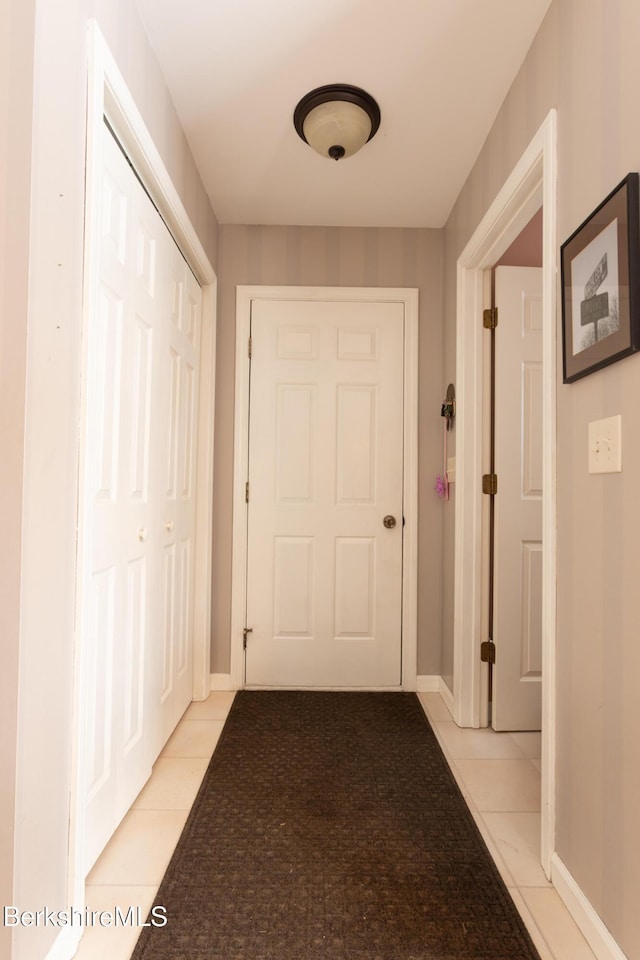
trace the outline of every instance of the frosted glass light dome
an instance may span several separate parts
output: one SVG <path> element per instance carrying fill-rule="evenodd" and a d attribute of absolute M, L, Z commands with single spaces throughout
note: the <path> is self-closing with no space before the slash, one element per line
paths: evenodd
<path fill-rule="evenodd" d="M 348 85 L 329 85 L 313 90 L 300 101 L 294 113 L 294 125 L 300 137 L 321 155 L 337 160 L 353 155 L 376 133 L 380 122 L 380 110 L 374 99 L 362 89 Z"/>

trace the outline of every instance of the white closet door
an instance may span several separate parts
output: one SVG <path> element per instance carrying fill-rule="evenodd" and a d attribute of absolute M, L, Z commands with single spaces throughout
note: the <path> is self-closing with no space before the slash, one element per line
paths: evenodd
<path fill-rule="evenodd" d="M 170 283 L 170 307 L 164 324 L 160 359 L 162 375 L 165 435 L 159 474 L 162 487 L 162 658 L 160 749 L 173 730 L 192 698 L 193 680 L 193 645 L 194 575 L 197 415 L 199 352 L 201 321 L 201 289 L 176 247 L 172 246 L 167 275 Z"/>
<path fill-rule="evenodd" d="M 194 316 L 190 303 L 199 301 L 197 287 L 165 226 L 105 126 L 99 221 L 99 267 L 97 309 L 89 321 L 87 353 L 84 506 L 81 532 L 84 562 L 82 635 L 89 728 L 87 732 L 86 867 L 88 871 L 149 776 L 153 762 L 168 733 L 164 693 L 168 685 L 172 691 L 170 714 L 174 724 L 191 698 L 191 593 L 192 561 L 180 563 L 181 544 L 193 539 L 193 513 L 182 527 L 166 510 L 168 443 L 173 435 L 177 452 L 189 446 L 189 469 L 193 473 L 194 431 L 184 426 L 197 418 L 194 384 L 189 416 L 179 412 L 175 430 L 168 426 L 172 414 L 169 347 L 173 314 Z M 168 682 L 163 663 L 164 609 L 182 603 L 178 656 L 171 655 Z M 164 556 L 171 536 L 176 540 L 178 599 L 165 597 Z M 196 334 L 189 359 L 193 370 L 198 367 Z M 178 389 L 179 411 L 184 408 L 182 383 Z"/>

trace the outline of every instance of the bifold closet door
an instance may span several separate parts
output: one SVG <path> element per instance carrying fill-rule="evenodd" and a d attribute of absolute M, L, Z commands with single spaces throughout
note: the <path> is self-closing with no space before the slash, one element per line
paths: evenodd
<path fill-rule="evenodd" d="M 82 632 L 87 718 L 86 869 L 91 866 L 149 776 L 159 750 L 191 699 L 193 530 L 194 526 L 193 489 L 200 310 L 200 290 L 168 231 L 110 132 L 105 128 L 98 228 L 98 266 L 96 308 L 89 320 L 87 336 L 85 464 L 83 525 Z"/>
<path fill-rule="evenodd" d="M 162 626 L 161 636 L 162 652 L 158 751 L 164 745 L 192 698 L 193 680 L 193 608 L 196 487 L 195 483 L 198 415 L 199 357 L 201 322 L 202 290 L 172 241 L 168 249 L 167 277 L 169 282 L 168 308 L 163 316 L 159 354 L 161 393 L 158 404 L 164 429 L 159 476 L 162 491 L 161 520 L 162 552 L 161 566 Z"/>

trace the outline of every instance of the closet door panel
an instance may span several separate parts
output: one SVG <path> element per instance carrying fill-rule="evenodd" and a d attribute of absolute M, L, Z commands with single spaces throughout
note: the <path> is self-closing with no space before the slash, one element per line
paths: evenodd
<path fill-rule="evenodd" d="M 195 516 L 195 473 L 201 292 L 166 227 L 106 126 L 103 139 L 103 167 L 97 231 L 97 268 L 95 306 L 87 331 L 84 456 L 81 529 L 82 557 L 81 621 L 86 715 L 86 867 L 88 871 L 150 775 L 153 762 L 191 699 L 193 648 L 193 551 Z"/>

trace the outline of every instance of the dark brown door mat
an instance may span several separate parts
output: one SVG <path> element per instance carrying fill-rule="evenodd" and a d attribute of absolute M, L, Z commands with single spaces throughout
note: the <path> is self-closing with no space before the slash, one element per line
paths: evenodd
<path fill-rule="evenodd" d="M 242 692 L 236 697 L 218 745 L 154 903 L 167 907 L 166 927 L 144 927 L 132 960 L 414 960 L 540 960 L 538 955 L 487 850 L 414 693 Z"/>

